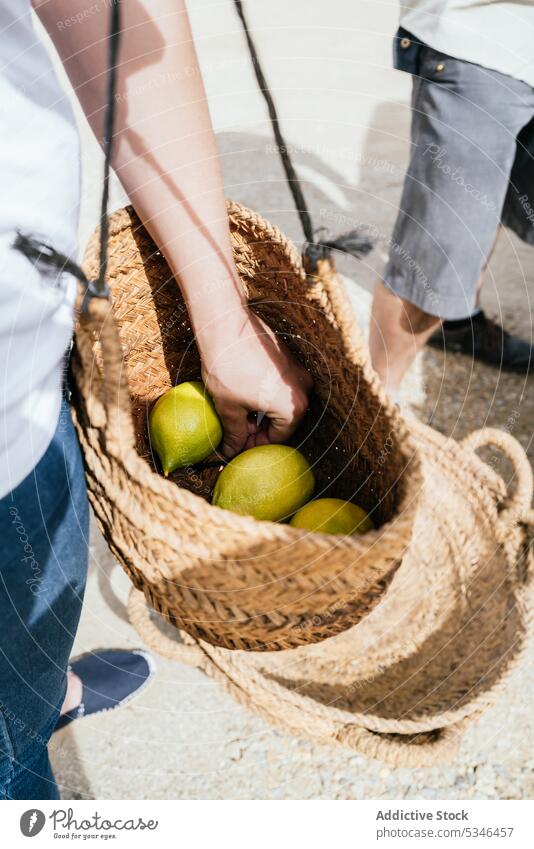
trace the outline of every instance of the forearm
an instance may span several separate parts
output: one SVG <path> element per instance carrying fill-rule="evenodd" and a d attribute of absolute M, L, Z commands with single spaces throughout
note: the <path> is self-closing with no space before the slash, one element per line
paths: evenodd
<path fill-rule="evenodd" d="M 202 329 L 224 314 L 239 314 L 245 306 L 232 257 L 222 182 L 216 145 L 186 10 L 182 0 L 129 0 L 121 3 L 122 33 L 116 100 L 117 111 L 113 165 L 136 210 L 179 281 L 196 331 L 203 335 Z M 59 53 L 79 99 L 97 138 L 101 141 L 105 109 L 110 7 L 103 1 L 95 13 L 70 27 L 63 23 L 86 8 L 85 0 L 46 0 L 34 4 Z"/>
<path fill-rule="evenodd" d="M 312 380 L 302 367 L 297 364 L 276 334 L 247 309 L 232 256 L 224 195 L 215 140 L 183 0 L 121 0 L 122 34 L 116 102 L 117 112 L 113 164 L 140 217 L 180 283 L 188 307 L 202 359 L 202 375 L 222 418 L 225 436 L 223 450 L 229 456 L 263 441 L 283 442 L 288 439 L 305 411 Z M 108 0 L 98 0 L 87 15 L 86 0 L 33 0 L 39 14 L 54 41 L 82 105 L 100 142 L 106 103 L 110 12 Z M 248 419 L 250 412 L 265 412 L 261 425 Z"/>

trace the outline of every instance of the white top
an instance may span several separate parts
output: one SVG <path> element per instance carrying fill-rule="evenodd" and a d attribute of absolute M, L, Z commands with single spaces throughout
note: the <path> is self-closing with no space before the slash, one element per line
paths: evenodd
<path fill-rule="evenodd" d="M 41 237 L 72 258 L 76 257 L 80 178 L 78 134 L 70 104 L 55 75 L 46 49 L 33 31 L 29 0 L 0 0 L 0 459 L 0 497 L 4 496 L 24 479 L 43 456 L 56 428 L 60 406 L 64 356 L 72 335 L 74 283 L 71 278 L 39 273 L 31 263 L 11 247 L 18 230 Z"/>
<path fill-rule="evenodd" d="M 401 0 L 401 25 L 419 39 L 440 52 L 495 70 L 524 81 L 534 87 L 534 0 L 452 0 Z"/>

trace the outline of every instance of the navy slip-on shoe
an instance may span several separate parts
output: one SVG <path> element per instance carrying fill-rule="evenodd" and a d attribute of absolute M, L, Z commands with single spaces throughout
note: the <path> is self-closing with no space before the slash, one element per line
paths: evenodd
<path fill-rule="evenodd" d="M 475 315 L 464 320 L 443 322 L 442 326 L 427 340 L 430 346 L 441 350 L 460 353 L 505 371 L 523 374 L 533 373 L 534 367 L 534 348 L 530 343 L 508 332 L 496 321 L 488 316 L 480 309 Z"/>
<path fill-rule="evenodd" d="M 139 650 L 130 651 L 122 650 L 103 650 L 85 654 L 72 661 L 69 669 L 79 677 L 82 683 L 82 699 L 79 706 L 59 717 L 55 730 L 61 729 L 77 718 L 93 715 L 117 709 L 128 703 L 145 689 L 152 680 L 156 670 L 153 658 L 146 652 Z"/>

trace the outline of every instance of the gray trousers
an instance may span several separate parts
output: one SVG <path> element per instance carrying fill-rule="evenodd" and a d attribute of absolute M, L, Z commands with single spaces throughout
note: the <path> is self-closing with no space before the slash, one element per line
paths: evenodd
<path fill-rule="evenodd" d="M 384 283 L 398 295 L 429 313 L 445 319 L 457 319 L 469 316 L 474 312 L 477 282 L 489 255 L 500 223 L 511 226 L 523 240 L 534 243 L 534 88 L 519 80 L 465 61 L 458 60 L 422 45 L 418 75 L 413 77 L 411 145 L 411 154 L 391 244 L 389 259 L 383 275 Z"/>

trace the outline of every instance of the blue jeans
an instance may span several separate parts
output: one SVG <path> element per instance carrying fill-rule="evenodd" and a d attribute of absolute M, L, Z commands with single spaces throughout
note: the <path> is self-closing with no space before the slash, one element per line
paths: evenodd
<path fill-rule="evenodd" d="M 64 401 L 55 435 L 43 458 L 23 482 L 0 501 L 0 799 L 57 799 L 59 795 L 48 757 L 47 745 L 56 723 L 66 690 L 66 670 L 81 611 L 88 561 L 88 507 L 81 454 L 67 404 Z"/>

